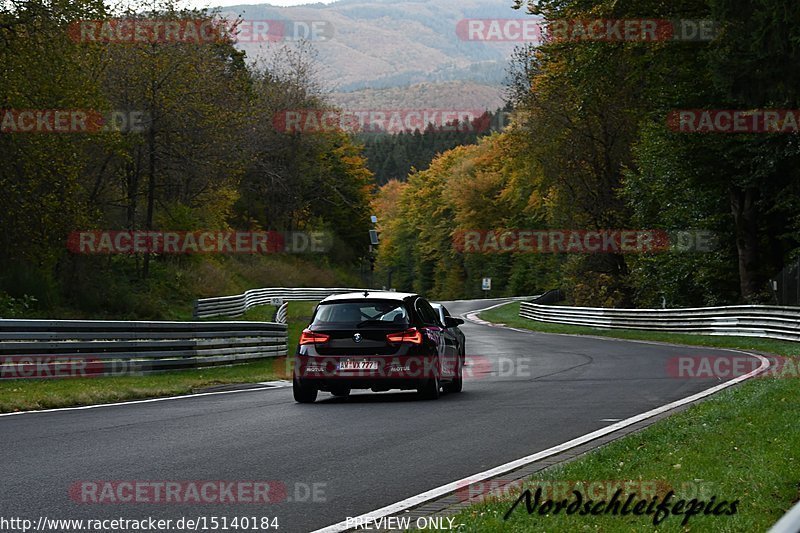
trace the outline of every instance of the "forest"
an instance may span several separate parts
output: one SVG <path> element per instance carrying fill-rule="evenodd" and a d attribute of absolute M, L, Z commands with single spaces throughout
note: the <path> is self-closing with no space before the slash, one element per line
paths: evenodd
<path fill-rule="evenodd" d="M 373 179 L 359 145 L 342 131 L 315 135 L 287 135 L 273 129 L 274 114 L 286 109 L 316 109 L 328 106 L 314 71 L 313 54 L 304 43 L 278 43 L 271 57 L 255 62 L 236 49 L 229 32 L 207 42 L 130 42 L 76 39 L 74 29 L 82 20 L 169 21 L 199 26 L 213 18 L 210 12 L 180 9 L 170 1 L 152 3 L 147 10 L 111 10 L 100 0 L 33 1 L 0 3 L 0 109 L 5 110 L 0 151 L 0 316 L 77 316 L 164 317 L 172 299 L 188 307 L 195 296 L 215 296 L 266 283 L 358 283 L 357 278 L 329 274 L 338 265 L 355 265 L 366 253 Z M 275 258 L 144 254 L 89 255 L 70 253 L 67 243 L 71 232 L 94 230 L 328 232 L 334 244 L 325 256 L 293 257 L 276 263 Z M 50 110 L 36 114 L 45 123 L 52 116 L 135 117 L 138 127 L 107 127 L 59 133 L 21 130 L 13 126 L 32 110 Z M 308 274 L 300 280 L 295 274 L 299 270 Z"/>
<path fill-rule="evenodd" d="M 211 42 L 89 42 L 75 38 L 76 23 L 111 19 L 210 22 L 214 13 L 179 8 L 169 0 L 156 0 L 145 10 L 113 10 L 98 0 L 35 0 L 0 3 L 0 127 L 0 316 L 170 317 L 173 304 L 267 285 L 373 285 L 416 291 L 438 299 L 482 296 L 481 277 L 493 278 L 492 295 L 529 295 L 560 287 L 571 303 L 604 306 L 677 306 L 777 302 L 772 278 L 800 259 L 800 149 L 796 127 L 769 132 L 713 133 L 676 128 L 675 118 L 701 110 L 730 110 L 741 113 L 797 109 L 800 98 L 800 10 L 767 0 L 745 3 L 730 0 L 626 1 L 547 0 L 510 6 L 551 21 L 600 19 L 713 20 L 718 30 L 711 40 L 552 39 L 518 46 L 508 67 L 505 110 L 486 111 L 478 127 L 368 135 L 340 131 L 306 134 L 276 130 L 273 118 L 284 110 L 330 110 L 311 43 L 278 43 L 269 57 L 253 60 L 226 33 Z M 74 253 L 68 244 L 76 230 L 305 232 L 332 236 L 327 252 L 279 257 L 138 253 L 98 255 Z M 578 253 L 510 249 L 488 253 L 465 250 L 459 236 L 552 231 L 639 231 L 668 235 L 713 235 L 713 247 L 666 246 L 654 251 Z M 53 116 L 121 117 L 122 125 L 69 133 L 22 132 L 15 121 L 33 109 L 45 124 Z M 369 250 L 370 215 L 377 215 L 381 243 L 373 253 Z M 377 256 L 374 277 L 364 273 L 374 252 Z"/>
<path fill-rule="evenodd" d="M 556 21 L 649 19 L 660 20 L 713 20 L 718 30 L 711 40 L 549 39 L 540 46 L 522 45 L 516 49 L 509 71 L 508 94 L 515 115 L 509 128 L 439 155 L 428 168 L 383 185 L 373 205 L 379 214 L 382 242 L 378 257 L 379 277 L 400 289 L 419 291 L 441 299 L 481 296 L 481 277 L 493 278 L 492 295 L 532 295 L 560 287 L 574 305 L 671 307 L 743 303 L 778 303 L 770 280 L 800 257 L 800 147 L 797 129 L 746 133 L 689 132 L 674 128 L 674 116 L 682 110 L 794 110 L 800 102 L 800 10 L 779 1 L 681 0 L 675 2 L 551 0 L 532 2 L 517 1 L 515 8 Z M 554 230 L 625 230 L 703 233 L 714 235 L 714 246 L 697 249 L 674 246 L 653 253 L 542 253 L 514 250 L 498 253 L 463 253 L 456 237 L 466 231 Z"/>

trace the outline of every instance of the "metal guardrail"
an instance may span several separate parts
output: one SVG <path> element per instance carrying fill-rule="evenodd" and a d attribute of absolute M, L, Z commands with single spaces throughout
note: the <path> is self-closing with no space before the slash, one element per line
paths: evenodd
<path fill-rule="evenodd" d="M 719 307 L 670 309 L 619 309 L 555 306 L 541 305 L 524 302 L 520 308 L 520 316 L 538 321 L 574 325 L 620 329 L 653 330 L 694 334 L 761 337 L 784 340 L 800 341 L 800 308 L 771 306 L 750 305 Z"/>
<path fill-rule="evenodd" d="M 166 322 L 27 320 L 0 319 L 0 378 L 30 377 L 58 377 L 71 371 L 83 375 L 106 375 L 151 372 L 228 364 L 286 355 L 288 338 L 286 324 L 262 322 Z"/>
<path fill-rule="evenodd" d="M 275 297 L 282 300 L 313 301 L 321 300 L 329 295 L 363 291 L 365 289 L 351 288 L 262 288 L 249 290 L 239 295 L 209 298 L 196 300 L 193 313 L 195 319 L 223 316 L 237 317 L 243 314 L 253 306 L 270 304 Z"/>
<path fill-rule="evenodd" d="M 287 317 L 288 303 L 284 302 L 276 311 L 275 322 L 285 324 L 287 323 Z"/>

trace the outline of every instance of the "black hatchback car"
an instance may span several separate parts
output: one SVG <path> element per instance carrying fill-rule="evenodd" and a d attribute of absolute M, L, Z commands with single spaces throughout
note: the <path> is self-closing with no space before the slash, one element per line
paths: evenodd
<path fill-rule="evenodd" d="M 416 390 L 423 399 L 438 399 L 441 390 L 448 392 L 462 391 L 464 357 L 454 330 L 463 320 L 450 317 L 444 325 L 429 302 L 416 294 L 390 292 L 366 291 L 331 296 L 321 301 L 314 313 L 311 324 L 301 334 L 293 368 L 293 391 L 295 400 L 302 403 L 315 402 L 319 391 L 329 392 L 336 396 L 348 396 L 352 389 L 370 389 L 375 392 L 393 389 Z"/>

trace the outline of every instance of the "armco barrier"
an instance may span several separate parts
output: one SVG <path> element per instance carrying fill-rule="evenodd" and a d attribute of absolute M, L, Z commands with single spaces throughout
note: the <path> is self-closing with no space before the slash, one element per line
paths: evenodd
<path fill-rule="evenodd" d="M 749 305 L 718 307 L 672 309 L 619 309 L 555 306 L 542 305 L 524 302 L 520 306 L 520 317 L 544 322 L 606 328 L 663 331 L 694 334 L 761 337 L 784 340 L 800 341 L 800 308 L 771 306 Z"/>
<path fill-rule="evenodd" d="M 42 377 L 37 372 L 51 367 L 68 369 L 80 364 L 89 364 L 93 374 L 104 375 L 158 371 L 228 364 L 287 355 L 287 324 L 263 322 L 169 322 L 26 320 L 0 319 L 0 377 Z M 39 369 L 34 368 L 39 361 Z"/>
<path fill-rule="evenodd" d="M 275 322 L 285 324 L 287 323 L 287 319 L 288 303 L 284 302 L 276 311 Z"/>
<path fill-rule="evenodd" d="M 318 301 L 330 295 L 361 291 L 365 289 L 349 288 L 262 288 L 249 290 L 239 295 L 209 298 L 196 300 L 193 313 L 195 319 L 223 316 L 235 317 L 244 314 L 249 308 L 259 305 L 270 304 L 273 298 L 278 298 L 282 300 L 311 301 Z"/>

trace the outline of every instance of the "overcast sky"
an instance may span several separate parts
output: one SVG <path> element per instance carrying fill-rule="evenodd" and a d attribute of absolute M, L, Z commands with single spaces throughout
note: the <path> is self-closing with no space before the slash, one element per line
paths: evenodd
<path fill-rule="evenodd" d="M 262 4 L 268 4 L 280 6 L 290 6 L 314 3 L 322 3 L 329 4 L 336 0 L 318 0 L 314 1 L 304 0 L 270 0 L 266 1 L 250 0 L 184 0 L 181 2 L 189 7 L 198 8 L 208 7 L 229 6 L 247 4 L 251 5 Z"/>

